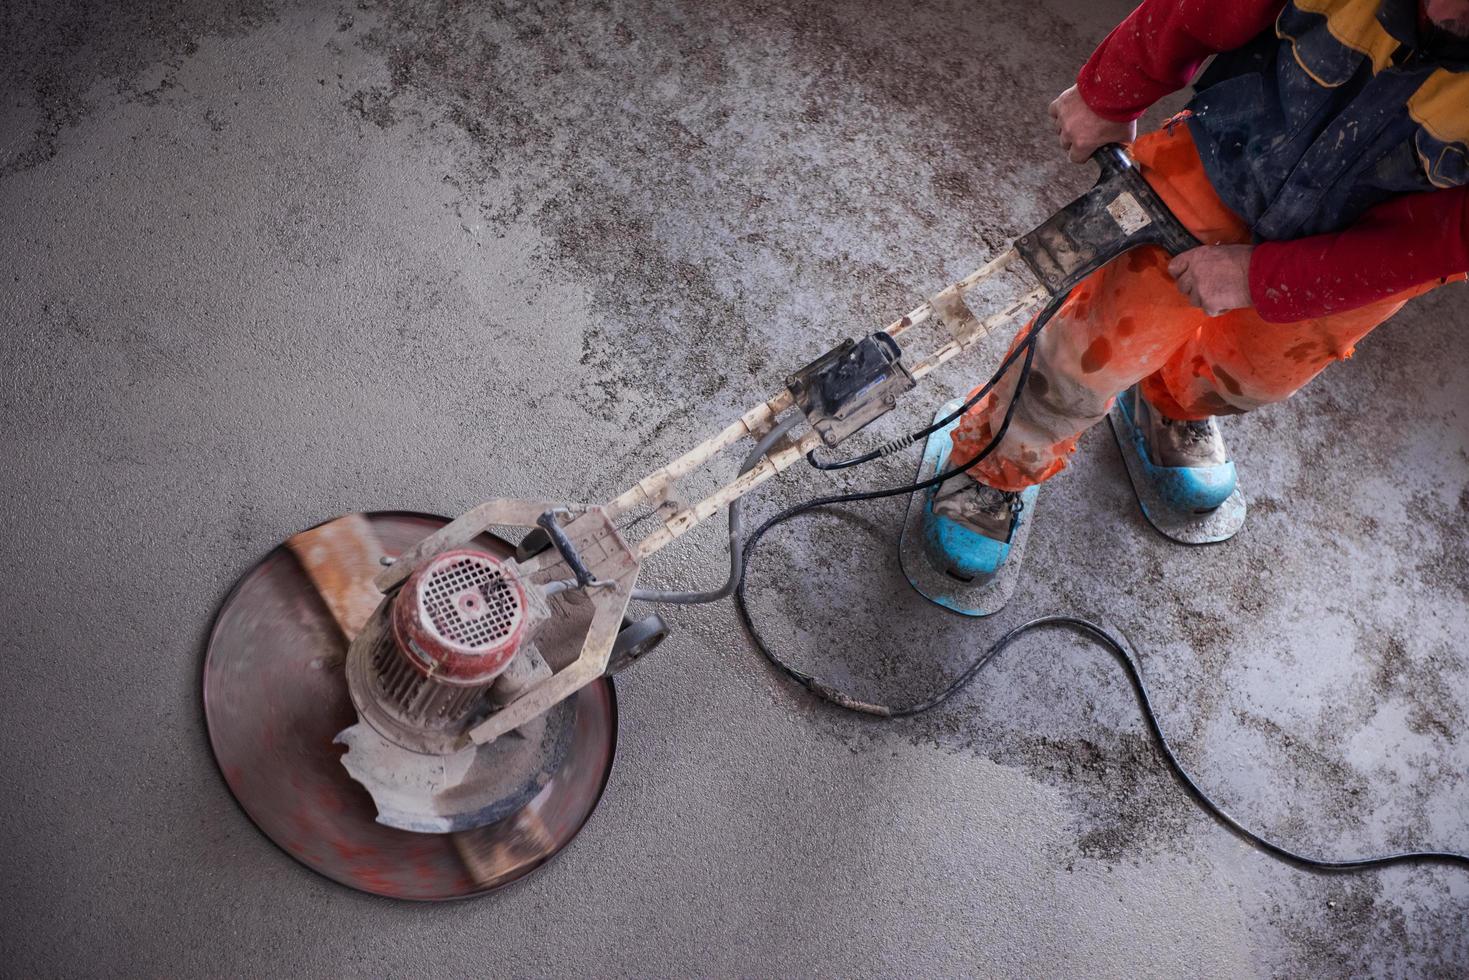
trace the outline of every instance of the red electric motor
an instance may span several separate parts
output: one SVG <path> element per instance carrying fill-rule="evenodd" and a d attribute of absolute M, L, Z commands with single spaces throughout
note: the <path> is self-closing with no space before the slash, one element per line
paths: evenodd
<path fill-rule="evenodd" d="M 409 749 L 443 751 L 460 737 L 483 703 L 488 690 L 513 659 L 526 637 L 531 617 L 526 587 L 512 565 L 478 550 L 456 549 L 436 556 L 407 580 L 391 602 L 387 625 L 372 648 L 365 691 L 357 692 L 360 709 L 366 708 L 369 720 L 383 735 Z"/>

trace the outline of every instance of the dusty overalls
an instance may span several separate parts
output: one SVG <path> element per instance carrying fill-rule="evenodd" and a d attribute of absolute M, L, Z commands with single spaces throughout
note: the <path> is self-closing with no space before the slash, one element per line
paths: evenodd
<path fill-rule="evenodd" d="M 1139 249 L 1104 267 L 1079 286 L 1040 334 L 1031 375 L 1005 438 L 991 456 L 970 471 L 979 481 L 1001 490 L 1016 491 L 1042 482 L 1062 470 L 1080 435 L 1106 415 L 1115 396 L 1140 382 L 1143 397 L 1163 415 L 1180 421 L 1241 413 L 1288 398 L 1332 362 L 1350 357 L 1357 342 L 1411 299 L 1441 284 L 1436 280 L 1363 308 L 1283 325 L 1265 321 L 1251 308 L 1211 317 L 1189 303 L 1166 270 L 1170 259 L 1159 249 Z M 1188 126 L 1179 124 L 1140 137 L 1131 149 L 1141 171 L 1179 220 L 1204 244 L 1250 243 L 1247 226 L 1223 204 L 1206 175 Z M 970 410 L 953 431 L 954 461 L 972 458 L 991 440 L 1013 398 L 1018 371 L 1011 371 L 993 393 Z"/>

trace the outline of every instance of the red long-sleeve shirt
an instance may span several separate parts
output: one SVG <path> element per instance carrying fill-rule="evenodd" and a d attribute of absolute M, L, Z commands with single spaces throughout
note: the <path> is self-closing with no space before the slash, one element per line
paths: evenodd
<path fill-rule="evenodd" d="M 1251 293 L 1262 319 L 1289 322 L 1360 307 L 1418 285 L 1469 271 L 1469 187 L 1400 196 L 1370 210 L 1356 223 L 1340 232 L 1256 246 L 1249 269 Z M 1209 55 L 1241 47 L 1272 25 L 1284 5 L 1283 0 L 1146 0 L 1105 39 L 1078 75 L 1078 90 L 1085 103 L 1102 118 L 1120 122 L 1134 120 L 1161 98 L 1188 85 Z"/>

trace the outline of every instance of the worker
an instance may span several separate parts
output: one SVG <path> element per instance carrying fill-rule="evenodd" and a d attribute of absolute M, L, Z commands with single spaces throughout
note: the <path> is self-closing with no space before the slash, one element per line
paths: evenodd
<path fill-rule="evenodd" d="M 1078 164 L 1108 142 L 1127 142 L 1141 172 L 1177 217 L 1204 244 L 1171 259 L 1159 249 L 1136 250 L 1107 265 L 1076 288 L 1039 336 L 1032 370 L 1008 429 L 992 455 L 937 490 L 933 512 L 956 519 L 991 540 L 994 570 L 1006 559 L 1012 530 L 1037 486 L 1063 469 L 1080 435 L 1107 415 L 1115 397 L 1145 443 L 1149 479 L 1166 482 L 1170 498 L 1201 514 L 1220 506 L 1235 490 L 1234 468 L 1215 417 L 1243 413 L 1289 397 L 1413 298 L 1469 269 L 1469 0 L 1145 0 L 1105 40 L 1049 110 L 1062 148 Z M 991 395 L 967 412 L 953 432 L 952 464 L 975 458 L 994 438 L 1016 393 L 1019 371 L 1013 369 Z M 1155 102 L 1188 84 L 1211 55 L 1190 104 L 1161 129 L 1137 138 L 1137 119 Z"/>

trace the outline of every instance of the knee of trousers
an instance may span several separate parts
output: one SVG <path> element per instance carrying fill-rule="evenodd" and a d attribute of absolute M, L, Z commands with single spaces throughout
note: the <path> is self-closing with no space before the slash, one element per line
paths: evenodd
<path fill-rule="evenodd" d="M 1016 394 L 1022 400 L 1016 410 L 1012 431 L 1018 429 L 1027 436 L 1027 440 L 1054 444 L 1076 436 L 1105 417 L 1113 393 L 1104 395 L 1060 372 L 1048 372 L 1044 363 L 1034 365 L 1024 391 Z"/>
<path fill-rule="evenodd" d="M 1257 385 L 1241 384 L 1228 375 L 1211 379 L 1199 378 L 1196 386 L 1190 386 L 1193 390 L 1185 390 L 1186 399 L 1174 398 L 1189 410 L 1197 414 L 1222 415 L 1244 414 L 1268 405 L 1283 402 L 1293 395 L 1300 387 L 1282 391 L 1270 390 Z"/>

